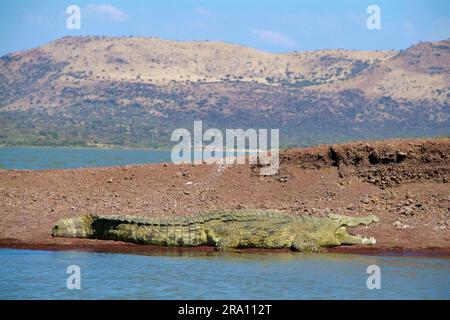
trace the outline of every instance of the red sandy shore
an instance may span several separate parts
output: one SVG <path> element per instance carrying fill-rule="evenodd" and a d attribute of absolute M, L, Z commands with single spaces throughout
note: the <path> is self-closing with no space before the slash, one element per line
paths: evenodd
<path fill-rule="evenodd" d="M 111 242 L 112 241 L 84 239 L 77 239 L 72 242 L 56 242 L 51 243 L 47 242 L 23 242 L 12 239 L 1 239 L 0 244 L 0 248 L 38 250 L 51 250 L 56 251 L 69 250 L 93 252 L 119 253 L 152 255 L 153 254 L 180 254 L 184 255 L 187 253 L 212 253 L 216 252 L 215 248 L 206 246 L 192 247 L 168 247 L 148 245 L 141 245 L 117 241 Z M 376 246 L 370 247 L 360 246 L 342 246 L 340 247 L 328 248 L 323 252 L 330 253 L 340 253 L 370 255 L 399 256 L 409 256 L 450 257 L 450 249 L 437 247 L 419 248 L 390 247 Z M 292 249 L 272 249 L 250 248 L 230 250 L 234 253 L 281 253 L 292 252 Z"/>
<path fill-rule="evenodd" d="M 212 252 L 214 248 L 167 248 L 98 240 L 52 238 L 50 234 L 52 226 L 58 219 L 92 213 L 103 214 L 122 213 L 120 214 L 165 217 L 179 215 L 188 215 L 220 208 L 236 209 L 245 208 L 276 209 L 292 214 L 325 216 L 329 212 L 354 216 L 376 214 L 381 218 L 381 222 L 368 228 L 356 228 L 351 232 L 378 238 L 375 246 L 345 246 L 327 249 L 328 252 L 392 255 L 450 256 L 450 139 L 428 139 L 424 140 L 399 140 L 293 149 L 282 153 L 279 175 L 264 177 L 258 174 L 259 168 L 251 165 L 237 165 L 225 167 L 214 165 L 182 165 L 166 164 L 60 170 L 0 170 L 0 247 L 9 248 L 55 250 L 80 250 L 147 254 L 164 252 L 177 253 L 189 251 Z M 238 252 L 266 252 L 275 250 L 243 249 Z"/>

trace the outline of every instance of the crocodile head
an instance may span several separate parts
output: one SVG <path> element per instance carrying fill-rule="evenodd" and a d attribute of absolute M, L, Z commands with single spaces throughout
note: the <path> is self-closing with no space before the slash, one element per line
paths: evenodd
<path fill-rule="evenodd" d="M 373 223 L 377 223 L 381 220 L 377 216 L 373 215 L 362 217 L 350 217 L 332 214 L 328 216 L 332 220 L 336 227 L 334 234 L 335 237 L 340 244 L 344 244 L 350 245 L 354 244 L 365 245 L 372 245 L 376 243 L 376 239 L 373 237 L 363 237 L 359 235 L 352 235 L 347 232 L 346 228 L 349 227 L 364 226 L 366 227 Z"/>
<path fill-rule="evenodd" d="M 95 218 L 92 214 L 73 218 L 60 219 L 55 225 L 52 230 L 52 237 L 74 237 L 85 238 L 89 237 L 94 233 L 91 226 Z"/>
<path fill-rule="evenodd" d="M 344 245 L 372 245 L 376 243 L 376 239 L 373 237 L 363 237 L 359 235 L 352 235 L 348 233 L 346 229 L 347 227 L 366 226 L 366 227 L 373 223 L 377 223 L 381 220 L 377 217 L 373 215 L 362 217 L 350 217 L 332 214 L 327 217 L 329 218 L 328 223 L 324 223 L 319 229 L 318 236 L 318 242 L 321 247 L 326 247 Z"/>

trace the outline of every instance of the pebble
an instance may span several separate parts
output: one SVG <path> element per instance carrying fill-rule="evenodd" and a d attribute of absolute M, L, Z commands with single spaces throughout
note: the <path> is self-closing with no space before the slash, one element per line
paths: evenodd
<path fill-rule="evenodd" d="M 415 214 L 415 213 L 412 207 L 411 206 L 407 206 L 403 208 L 402 207 L 401 214 L 405 215 L 409 215 L 411 216 Z"/>

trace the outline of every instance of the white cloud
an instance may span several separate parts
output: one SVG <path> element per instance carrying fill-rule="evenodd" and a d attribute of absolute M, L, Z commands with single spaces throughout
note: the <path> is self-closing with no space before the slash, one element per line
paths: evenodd
<path fill-rule="evenodd" d="M 260 41 L 268 44 L 283 47 L 292 48 L 296 48 L 299 46 L 297 42 L 293 39 L 282 33 L 277 31 L 257 29 L 252 29 L 251 31 L 254 36 Z"/>
<path fill-rule="evenodd" d="M 126 20 L 128 17 L 128 15 L 117 7 L 107 4 L 101 4 L 97 5 L 93 4 L 91 4 L 86 7 L 86 12 L 92 14 L 96 15 L 100 18 L 118 22 Z"/>
<path fill-rule="evenodd" d="M 209 18 L 213 17 L 215 16 L 213 12 L 210 10 L 203 7 L 197 7 L 193 9 L 195 14 Z"/>
<path fill-rule="evenodd" d="M 403 28 L 406 33 L 411 34 L 415 31 L 415 27 L 413 23 L 409 22 L 404 22 L 403 24 Z"/>

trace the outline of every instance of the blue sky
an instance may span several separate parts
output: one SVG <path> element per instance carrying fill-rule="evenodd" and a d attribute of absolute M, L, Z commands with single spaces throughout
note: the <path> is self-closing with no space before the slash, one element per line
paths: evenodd
<path fill-rule="evenodd" d="M 450 37 L 450 0 L 391 0 L 387 1 L 375 0 L 342 0 L 336 1 L 306 0 L 254 0 L 211 0 L 207 1 L 189 0 L 138 0 L 116 1 L 111 0 L 61 1 L 16 0 L 0 2 L 0 55 L 41 45 L 66 35 L 150 36 L 178 40 L 216 40 L 239 44 L 267 51 L 276 52 L 330 48 L 363 49 L 367 50 L 384 49 L 402 49 L 420 41 L 440 40 Z M 78 5 L 81 9 L 81 30 L 67 30 L 65 9 L 71 4 Z M 368 30 L 366 26 L 367 13 L 366 8 L 373 3 L 381 8 L 381 30 Z"/>

